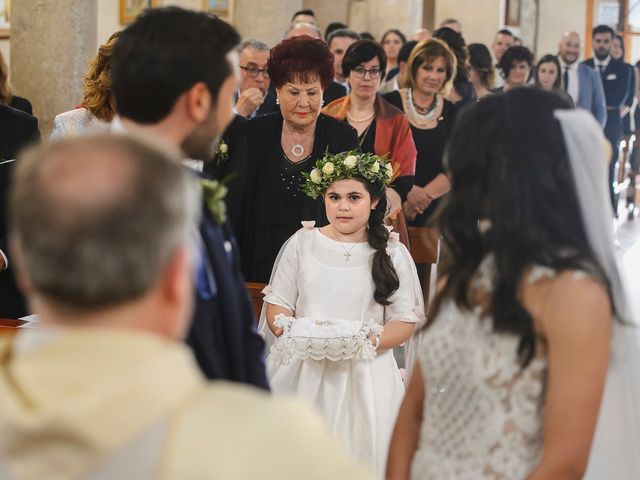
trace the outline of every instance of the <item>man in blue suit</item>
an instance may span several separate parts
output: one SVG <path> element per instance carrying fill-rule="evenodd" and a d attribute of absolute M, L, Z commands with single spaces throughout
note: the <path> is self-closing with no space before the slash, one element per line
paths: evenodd
<path fill-rule="evenodd" d="M 234 49 L 239 42 L 239 35 L 230 25 L 209 14 L 173 7 L 146 10 L 122 32 L 114 49 L 112 64 L 113 87 L 118 113 L 112 124 L 112 131 L 122 130 L 154 137 L 168 148 L 180 148 L 192 165 L 212 158 L 217 140 L 233 117 L 233 95 L 237 88 L 237 80 L 234 73 L 238 60 Z M 199 251 L 193 320 L 187 339 L 202 370 L 209 379 L 223 379 L 245 383 L 268 389 L 263 356 L 264 343 L 256 330 L 255 316 L 239 269 L 237 245 L 228 222 L 203 200 L 200 230 L 193 235 Z"/>
<path fill-rule="evenodd" d="M 592 30 L 592 38 L 594 57 L 583 62 L 590 67 L 595 68 L 600 74 L 605 94 L 607 109 L 607 119 L 604 132 L 612 147 L 612 157 L 609 170 L 609 187 L 612 206 L 615 213 L 617 204 L 614 185 L 615 181 L 615 172 L 618 160 L 618 151 L 623 129 L 621 113 L 628 95 L 630 80 L 630 71 L 623 62 L 613 59 L 610 54 L 614 33 L 612 29 L 605 25 L 599 25 Z"/>
<path fill-rule="evenodd" d="M 572 98 L 577 107 L 590 111 L 603 128 L 607 118 L 607 107 L 602 82 L 598 73 L 592 68 L 583 63 L 577 62 L 581 52 L 581 40 L 579 34 L 575 32 L 566 32 L 562 37 L 558 46 L 558 55 L 561 66 L 562 85 L 565 90 Z"/>

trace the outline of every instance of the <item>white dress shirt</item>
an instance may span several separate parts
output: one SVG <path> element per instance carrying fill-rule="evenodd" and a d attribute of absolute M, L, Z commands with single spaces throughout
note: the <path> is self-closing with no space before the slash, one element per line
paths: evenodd
<path fill-rule="evenodd" d="M 559 57 L 561 68 L 560 74 L 562 79 L 564 79 L 564 73 L 566 69 L 568 72 L 568 88 L 563 85 L 569 95 L 570 95 L 574 102 L 574 104 L 577 104 L 579 95 L 579 78 L 578 69 L 579 65 L 577 61 L 571 64 L 567 64 Z"/>

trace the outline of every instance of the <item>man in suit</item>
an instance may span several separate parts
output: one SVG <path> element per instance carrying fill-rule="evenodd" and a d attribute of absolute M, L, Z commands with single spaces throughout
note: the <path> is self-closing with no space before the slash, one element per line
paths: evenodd
<path fill-rule="evenodd" d="M 571 97 L 577 107 L 590 111 L 599 123 L 604 127 L 607 119 L 607 109 L 602 82 L 598 73 L 593 68 L 578 62 L 581 50 L 581 40 L 579 34 L 575 32 L 566 32 L 560 40 L 558 47 L 558 55 L 561 67 L 562 85 L 565 90 Z"/>
<path fill-rule="evenodd" d="M 342 69 L 342 61 L 346 52 L 350 45 L 360 39 L 360 35 L 349 29 L 344 28 L 342 29 L 334 30 L 326 39 L 329 48 L 334 57 L 334 80 L 348 89 L 348 80 L 344 77 Z"/>
<path fill-rule="evenodd" d="M 496 66 L 496 74 L 494 84 L 494 88 L 499 88 L 504 86 L 505 80 L 502 75 L 502 71 L 499 66 L 502 55 L 511 47 L 515 45 L 515 38 L 512 32 L 507 29 L 502 29 L 497 32 L 491 47 Z"/>
<path fill-rule="evenodd" d="M 623 125 L 621 113 L 624 108 L 629 89 L 630 79 L 630 71 L 624 63 L 611 57 L 610 52 L 614 35 L 614 31 L 606 25 L 599 25 L 592 30 L 592 38 L 594 57 L 583 62 L 600 73 L 606 100 L 607 110 L 607 116 L 604 133 L 612 148 L 612 156 L 609 168 L 609 187 L 612 206 L 616 214 L 617 202 L 615 191 L 615 173 L 618 160 L 619 145 L 623 130 Z"/>
<path fill-rule="evenodd" d="M 113 52 L 112 65 L 113 89 L 119 113 L 112 128 L 141 133 L 157 138 L 167 145 L 182 149 L 184 156 L 197 162 L 213 158 L 214 145 L 233 117 L 233 95 L 237 88 L 233 65 L 238 62 L 235 48 L 239 41 L 239 35 L 230 25 L 208 14 L 174 7 L 147 10 L 122 32 Z M 200 252 L 196 280 L 196 306 L 187 341 L 192 348 L 203 372 L 211 379 L 226 379 L 268 388 L 263 358 L 264 343 L 256 331 L 254 313 L 240 271 L 237 245 L 228 222 L 219 216 L 203 200 L 200 233 L 194 236 Z"/>
<path fill-rule="evenodd" d="M 270 48 L 266 43 L 255 39 L 247 39 L 238 46 L 239 57 L 240 79 L 236 100 L 235 111 L 243 117 L 250 118 L 267 113 L 274 107 L 270 106 L 275 104 L 275 94 L 269 89 L 270 81 L 267 69 L 267 64 L 270 54 Z"/>
<path fill-rule="evenodd" d="M 11 318 L 18 318 L 27 314 L 27 308 L 23 297 L 16 287 L 12 262 L 9 257 L 7 241 L 8 230 L 7 217 L 7 195 L 11 173 L 14 167 L 16 156 L 21 149 L 31 142 L 39 140 L 40 136 L 37 119 L 22 111 L 14 109 L 4 104 L 0 104 L 0 317 Z"/>

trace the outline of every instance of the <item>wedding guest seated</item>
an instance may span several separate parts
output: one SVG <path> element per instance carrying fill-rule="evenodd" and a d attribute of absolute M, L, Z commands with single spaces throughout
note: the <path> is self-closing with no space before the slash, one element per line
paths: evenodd
<path fill-rule="evenodd" d="M 413 187 L 416 161 L 416 150 L 407 118 L 401 110 L 393 106 L 376 93 L 386 66 L 386 56 L 378 43 L 370 40 L 358 40 L 347 49 L 342 64 L 342 68 L 351 88 L 348 96 L 336 100 L 323 108 L 322 112 L 335 118 L 346 122 L 357 130 L 360 152 L 366 152 L 390 159 L 393 167 L 392 187 L 400 196 L 402 201 L 406 200 L 407 193 Z"/>
<path fill-rule="evenodd" d="M 360 36 L 355 32 L 346 28 L 334 30 L 327 38 L 327 44 L 331 52 L 334 56 L 334 66 L 335 76 L 334 80 L 348 89 L 349 88 L 348 81 L 342 70 L 342 61 L 347 50 L 351 44 L 360 39 Z"/>
<path fill-rule="evenodd" d="M 7 204 L 7 198 L 11 174 L 17 162 L 14 161 L 19 152 L 30 143 L 40 139 L 37 119 L 29 114 L 0 103 L 0 317 L 15 319 L 27 315 L 27 307 L 23 296 L 16 287 L 14 262 L 8 250 L 8 234 L 9 230 Z"/>
<path fill-rule="evenodd" d="M 500 69 L 500 60 L 507 49 L 515 45 L 515 38 L 512 32 L 507 29 L 502 29 L 497 32 L 493 42 L 492 41 L 491 48 L 496 64 L 497 73 L 495 81 L 495 89 L 504 86 L 504 77 Z"/>
<path fill-rule="evenodd" d="M 267 283 L 278 251 L 287 239 L 299 228 L 301 220 L 316 220 L 319 225 L 326 225 L 326 219 L 321 200 L 312 200 L 300 191 L 304 173 L 309 173 L 325 152 L 337 153 L 359 148 L 356 130 L 344 123 L 320 113 L 323 89 L 334 79 L 333 56 L 323 41 L 304 36 L 284 40 L 272 49 L 268 65 L 269 75 L 278 95 L 280 111 L 269 115 L 255 118 L 247 122 L 246 137 L 242 142 L 247 145 L 246 156 L 234 156 L 236 145 L 229 145 L 231 156 L 228 161 L 229 169 L 238 176 L 229 186 L 229 202 L 230 216 L 239 239 L 245 278 L 249 281 Z"/>
<path fill-rule="evenodd" d="M 114 46 L 121 32 L 114 32 L 106 43 L 100 46 L 97 54 L 91 62 L 83 83 L 83 99 L 81 107 L 57 115 L 54 119 L 53 130 L 51 134 L 51 138 L 77 134 L 89 131 L 105 130 L 108 128 L 107 124 L 113 119 L 115 111 L 112 89 L 111 68 L 111 59 Z"/>
<path fill-rule="evenodd" d="M 499 63 L 499 69 L 504 81 L 504 85 L 495 89 L 493 93 L 502 93 L 514 88 L 528 86 L 531 71 L 533 64 L 533 54 L 529 49 L 523 46 L 513 46 L 506 50 Z"/>
<path fill-rule="evenodd" d="M 304 9 L 298 11 L 294 13 L 291 20 L 291 24 L 300 23 L 308 23 L 314 25 L 318 25 L 316 20 L 314 11 L 310 9 Z"/>
<path fill-rule="evenodd" d="M 24 112 L 33 115 L 33 111 L 31 103 L 25 98 L 13 94 L 11 85 L 9 81 L 9 70 L 1 51 L 0 53 L 0 104 L 8 105 L 10 107 Z"/>
<path fill-rule="evenodd" d="M 122 32 L 114 50 L 112 67 L 113 89 L 119 114 L 110 125 L 112 133 L 137 132 L 152 136 L 157 142 L 169 148 L 180 149 L 189 165 L 195 167 L 213 158 L 214 139 L 223 132 L 233 116 L 232 101 L 237 85 L 233 64 L 227 55 L 239 44 L 239 36 L 233 27 L 218 18 L 206 13 L 174 7 L 166 7 L 147 10 Z M 224 189 L 218 184 L 197 179 L 194 171 L 194 182 L 199 182 L 205 195 L 200 205 L 202 212 L 199 228 L 193 232 L 193 239 L 199 246 L 197 280 L 194 286 L 195 307 L 187 339 L 202 370 L 209 379 L 222 379 L 249 384 L 268 389 L 263 358 L 264 344 L 255 327 L 255 317 L 239 267 L 239 250 L 225 211 Z"/>
<path fill-rule="evenodd" d="M 390 80 L 381 83 L 379 91 L 382 94 L 397 90 L 406 87 L 406 79 L 407 63 L 412 51 L 419 42 L 415 40 L 410 40 L 403 45 L 398 55 L 398 75 L 393 76 Z M 432 37 L 430 36 L 426 38 Z"/>
<path fill-rule="evenodd" d="M 192 233 L 198 223 L 199 201 L 190 173 L 181 166 L 179 157 L 127 136 L 111 136 L 67 138 L 21 157 L 11 195 L 13 235 L 21 282 L 32 306 L 39 312 L 42 326 L 0 338 L 0 478 L 184 479 L 209 478 L 248 480 L 259 478 L 297 479 L 372 478 L 352 462 L 315 414 L 293 401 L 272 398 L 254 388 L 224 382 L 208 383 L 199 371 L 191 353 L 181 340 L 189 326 L 196 253 Z"/>

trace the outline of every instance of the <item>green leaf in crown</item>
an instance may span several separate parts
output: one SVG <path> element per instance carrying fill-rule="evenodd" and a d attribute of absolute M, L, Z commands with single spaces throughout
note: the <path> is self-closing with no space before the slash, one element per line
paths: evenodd
<path fill-rule="evenodd" d="M 355 150 L 335 154 L 331 154 L 327 151 L 322 158 L 317 161 L 315 167 L 310 173 L 302 172 L 305 179 L 301 190 L 310 197 L 315 199 L 323 195 L 330 184 L 338 180 L 356 177 L 362 177 L 372 183 L 387 186 L 393 177 L 393 168 L 391 164 L 386 158 L 368 153 L 361 153 Z"/>

